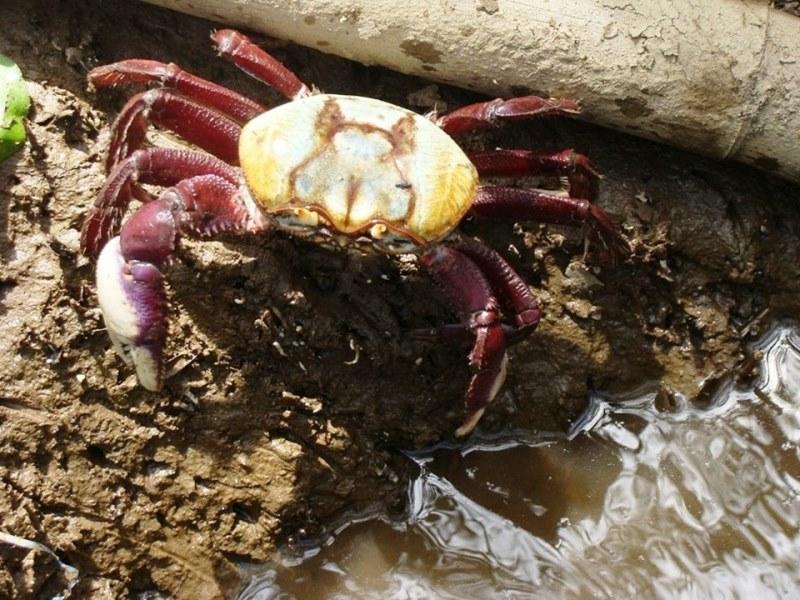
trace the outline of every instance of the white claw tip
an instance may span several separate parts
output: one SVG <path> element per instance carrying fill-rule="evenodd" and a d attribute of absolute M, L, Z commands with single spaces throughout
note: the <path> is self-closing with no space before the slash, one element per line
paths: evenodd
<path fill-rule="evenodd" d="M 136 367 L 137 378 L 141 386 L 150 391 L 158 391 L 161 387 L 161 376 L 158 361 L 154 360 L 152 353 L 149 349 L 142 347 L 134 347 L 131 351 L 132 357 Z"/>

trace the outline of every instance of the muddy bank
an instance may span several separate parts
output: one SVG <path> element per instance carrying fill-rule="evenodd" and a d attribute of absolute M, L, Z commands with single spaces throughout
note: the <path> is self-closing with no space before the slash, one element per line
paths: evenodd
<path fill-rule="evenodd" d="M 388 259 L 350 257 L 280 237 L 186 244 L 169 275 L 175 315 L 169 352 L 171 373 L 163 393 L 146 393 L 112 352 L 96 306 L 91 265 L 78 255 L 78 228 L 103 180 L 101 164 L 110 121 L 131 91 L 88 91 L 84 77 L 90 67 L 134 55 L 170 61 L 271 104 L 281 99 L 214 57 L 207 40 L 212 24 L 135 3 L 13 1 L 9 19 L 17 25 L 0 39 L 0 51 L 16 61 L 30 81 L 33 104 L 27 148 L 0 168 L 0 531 L 43 544 L 78 571 L 73 597 L 115 597 L 153 590 L 178 598 L 232 597 L 240 585 L 237 563 L 265 561 L 278 543 L 311 535 L 332 515 L 378 507 L 401 515 L 410 465 L 396 449 L 422 446 L 451 435 L 461 418 L 461 404 L 468 377 L 465 351 L 413 342 L 407 332 L 453 319 L 441 293 L 411 266 Z M 574 122 L 547 121 L 493 131 L 486 144 L 554 149 L 571 146 L 594 157 L 604 175 L 599 202 L 620 224 L 636 250 L 629 263 L 609 270 L 590 255 L 584 264 L 581 232 L 529 224 L 471 223 L 466 226 L 505 254 L 541 297 L 546 315 L 536 334 L 513 350 L 507 386 L 480 425 L 487 430 L 509 427 L 563 430 L 582 408 L 589 388 L 619 393 L 650 381 L 662 381 L 665 404 L 677 393 L 704 402 L 722 370 L 746 361 L 742 344 L 771 319 L 797 313 L 800 217 L 798 189 L 739 166 L 726 166 Z M 473 95 L 325 56 L 305 49 L 266 42 L 268 47 L 306 80 L 328 91 L 376 96 L 421 111 L 473 101 Z M 0 540 L 0 596 L 26 598 L 63 589 L 69 577 L 51 554 Z"/>

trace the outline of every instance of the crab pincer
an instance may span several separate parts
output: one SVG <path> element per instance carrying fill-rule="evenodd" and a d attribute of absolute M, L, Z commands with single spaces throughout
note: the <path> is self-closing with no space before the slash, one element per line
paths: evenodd
<path fill-rule="evenodd" d="M 138 382 L 147 389 L 154 391 L 160 389 L 163 379 L 163 351 L 168 329 L 168 311 L 163 276 L 158 268 L 151 263 L 126 259 L 120 249 L 120 237 L 115 237 L 106 244 L 99 257 L 96 271 L 97 275 L 98 300 L 109 336 L 116 352 L 130 366 L 135 366 Z"/>

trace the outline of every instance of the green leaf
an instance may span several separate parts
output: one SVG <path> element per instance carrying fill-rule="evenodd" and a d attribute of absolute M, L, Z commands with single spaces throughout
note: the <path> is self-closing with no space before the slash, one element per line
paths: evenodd
<path fill-rule="evenodd" d="M 22 74 L 18 66 L 6 56 L 0 54 L 0 161 L 5 160 L 21 147 L 25 140 L 26 133 L 23 121 L 30 107 L 30 100 Z"/>

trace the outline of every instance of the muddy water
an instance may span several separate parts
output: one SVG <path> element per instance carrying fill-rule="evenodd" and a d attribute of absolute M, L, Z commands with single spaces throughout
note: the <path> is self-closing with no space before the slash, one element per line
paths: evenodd
<path fill-rule="evenodd" d="M 800 330 L 783 324 L 772 331 L 754 350 L 760 362 L 756 377 L 747 387 L 728 382 L 708 408 L 664 401 L 660 393 L 645 390 L 628 398 L 596 399 L 569 434 L 478 440 L 465 448 L 440 447 L 411 457 L 420 464 L 420 475 L 410 487 L 411 517 L 400 523 L 376 518 L 350 522 L 338 529 L 323 547 L 307 548 L 302 556 L 288 552 L 266 569 L 260 567 L 242 598 L 464 598 L 583 597 L 738 598 L 800 597 Z"/>

